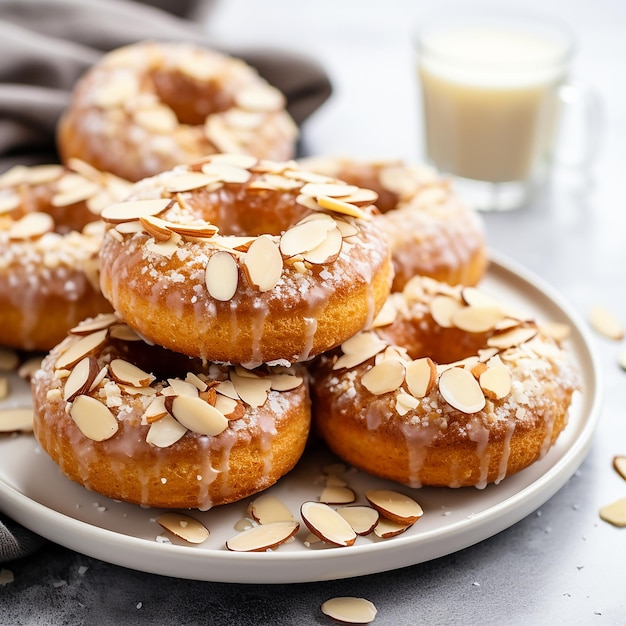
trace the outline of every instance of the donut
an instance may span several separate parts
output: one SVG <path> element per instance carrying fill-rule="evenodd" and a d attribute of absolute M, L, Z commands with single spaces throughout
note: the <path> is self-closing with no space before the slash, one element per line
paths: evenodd
<path fill-rule="evenodd" d="M 441 178 L 429 166 L 409 165 L 400 161 L 359 161 L 346 158 L 312 157 L 300 161 L 301 167 L 346 181 L 347 183 L 374 190 L 378 195 L 377 207 L 383 214 L 377 218 L 389 238 L 395 275 L 392 289 L 399 292 L 413 276 L 420 275 L 451 284 L 476 285 L 484 275 L 488 264 L 488 257 L 484 225 L 478 213 L 464 204 L 454 191 L 449 180 Z"/>
<path fill-rule="evenodd" d="M 285 109 L 285 97 L 270 85 L 251 67 L 241 60 L 207 49 L 183 43 L 142 42 L 117 49 L 107 54 L 80 78 L 73 90 L 70 102 L 58 125 L 57 144 L 62 159 L 79 158 L 102 170 L 111 172 L 129 180 L 136 181 L 210 154 L 224 152 L 249 153 L 261 158 L 285 160 L 293 156 L 298 133 L 296 125 Z"/>
<path fill-rule="evenodd" d="M 371 474 L 413 487 L 428 486 L 451 487 L 472 486 L 483 488 L 529 466 L 547 453 L 567 423 L 572 397 L 578 386 L 578 372 L 568 352 L 535 321 L 512 310 L 476 287 L 449 286 L 425 277 L 414 277 L 401 293 L 393 293 L 372 328 L 355 335 L 332 354 L 322 355 L 311 376 L 315 426 L 330 449 L 345 461 Z"/>
<path fill-rule="evenodd" d="M 109 224 L 100 253 L 101 289 L 118 313 L 143 337 L 168 349 L 212 361 L 244 364 L 250 368 L 265 363 L 304 361 L 338 345 L 371 323 L 389 294 L 392 271 L 388 245 L 371 217 L 377 212 L 371 203 L 376 194 L 334 179 L 300 170 L 295 163 L 258 160 L 250 155 L 212 155 L 197 164 L 178 167 L 137 183 L 124 201 L 105 208 L 101 218 Z"/>
<path fill-rule="evenodd" d="M 241 499 L 270 486 L 295 465 L 304 450 L 310 423 L 310 403 L 303 365 L 265 367 L 252 371 L 236 366 L 217 365 L 189 358 L 143 342 L 116 314 L 103 314 L 81 323 L 46 356 L 31 381 L 34 407 L 34 433 L 40 445 L 67 477 L 93 491 L 118 500 L 154 507 L 206 509 Z"/>
<path fill-rule="evenodd" d="M 0 175 L 0 345 L 27 350 L 48 350 L 63 339 L 69 329 L 82 319 L 112 309 L 101 294 L 97 271 L 98 253 L 104 230 L 98 215 L 103 206 L 121 198 L 129 189 L 130 183 L 109 174 L 99 172 L 83 163 L 73 160 L 68 168 L 54 164 L 29 167 L 18 165 Z"/>

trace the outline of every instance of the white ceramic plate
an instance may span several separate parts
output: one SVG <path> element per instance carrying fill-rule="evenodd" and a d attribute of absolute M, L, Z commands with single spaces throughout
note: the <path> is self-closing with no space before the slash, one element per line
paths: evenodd
<path fill-rule="evenodd" d="M 512 261 L 496 258 L 482 284 L 485 290 L 536 315 L 541 320 L 568 322 L 573 330 L 569 344 L 582 373 L 584 391 L 575 398 L 568 426 L 545 458 L 519 473 L 485 489 L 410 489 L 382 481 L 357 471 L 349 472 L 348 481 L 359 495 L 369 488 L 385 486 L 406 492 L 419 501 L 425 512 L 423 518 L 404 534 L 384 541 L 360 537 L 352 548 L 331 548 L 319 543 L 307 548 L 303 540 L 308 533 L 303 523 L 296 540 L 268 553 L 235 553 L 225 550 L 225 540 L 236 534 L 235 524 L 245 516 L 248 500 L 204 512 L 190 512 L 210 529 L 211 535 L 205 543 L 193 546 L 171 537 L 172 543 L 160 542 L 168 534 L 154 521 L 160 511 L 117 502 L 93 493 L 66 479 L 29 434 L 0 438 L 0 509 L 24 526 L 61 545 L 114 564 L 158 574 L 197 580 L 248 583 L 282 583 L 319 581 L 364 575 L 412 565 L 449 554 L 485 539 L 509 527 L 542 505 L 573 475 L 587 453 L 601 408 L 598 370 L 585 327 L 551 289 Z M 301 502 L 318 499 L 322 485 L 320 479 L 323 466 L 334 459 L 321 449 L 310 449 L 296 469 L 270 490 L 284 501 L 297 517 Z"/>

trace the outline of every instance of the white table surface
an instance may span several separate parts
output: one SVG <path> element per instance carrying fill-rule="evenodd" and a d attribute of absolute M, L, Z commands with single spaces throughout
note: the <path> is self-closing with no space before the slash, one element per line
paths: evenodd
<path fill-rule="evenodd" d="M 626 531 L 599 520 L 599 507 L 626 496 L 626 483 L 612 468 L 612 456 L 626 453 L 625 373 L 617 364 L 617 354 L 625 345 L 592 335 L 603 378 L 604 407 L 591 450 L 576 475 L 540 509 L 498 535 L 455 554 L 398 571 L 345 580 L 295 585 L 231 585 L 174 579 L 127 570 L 50 544 L 34 556 L 9 564 L 16 581 L 0 588 L 0 624 L 175 624 L 330 624 L 318 609 L 322 602 L 332 596 L 353 595 L 367 597 L 379 608 L 375 624 L 626 624 Z M 593 304 L 602 304 L 626 320 L 626 202 L 624 194 L 626 151 L 626 93 L 623 66 L 626 55 L 626 4 L 620 0 L 526 0 L 522 2 L 505 1 L 498 5 L 546 13 L 567 23 L 577 35 L 579 48 L 573 67 L 573 79 L 591 85 L 603 99 L 604 129 L 600 153 L 589 175 L 559 167 L 551 184 L 526 210 L 485 216 L 490 247 L 517 260 L 557 290 L 583 319 Z M 334 86 L 333 97 L 304 125 L 302 147 L 305 154 L 336 154 L 364 158 L 423 159 L 418 99 L 408 33 L 427 13 L 427 4 L 405 0 L 264 0 L 223 0 L 212 16 L 208 32 L 235 45 L 256 45 L 296 50 L 315 56 L 327 69 Z M 430 3 L 445 11 L 470 3 Z"/>

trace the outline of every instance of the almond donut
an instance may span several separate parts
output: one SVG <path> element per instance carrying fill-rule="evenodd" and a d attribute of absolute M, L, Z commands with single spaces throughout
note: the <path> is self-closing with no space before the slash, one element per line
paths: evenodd
<path fill-rule="evenodd" d="M 80 324 L 46 356 L 32 379 L 34 410 L 34 432 L 40 444 L 68 478 L 107 497 L 148 506 L 203 509 L 235 501 L 271 486 L 294 466 L 304 450 L 310 424 L 310 405 L 304 366 L 264 367 L 252 372 L 241 367 L 204 363 L 144 342 L 115 314 L 104 314 Z"/>
<path fill-rule="evenodd" d="M 505 307 L 474 287 L 453 287 L 425 278 L 415 277 L 401 293 L 393 293 L 372 329 L 361 332 L 344 343 L 334 354 L 323 355 L 313 374 L 314 423 L 329 447 L 345 461 L 369 473 L 411 486 L 485 487 L 527 467 L 545 455 L 567 423 L 569 407 L 578 384 L 578 373 L 569 354 L 533 321 Z"/>
<path fill-rule="evenodd" d="M 432 168 L 419 165 L 409 165 L 399 161 L 358 161 L 345 158 L 326 158 L 320 157 L 300 160 L 301 167 L 341 179 L 349 183 L 376 191 L 378 195 L 377 208 L 384 214 L 377 218 L 389 239 L 394 268 L 393 291 L 400 291 L 412 276 L 420 275 L 451 284 L 476 285 L 484 275 L 488 264 L 486 237 L 482 220 L 479 214 L 464 204 L 455 193 L 449 181 L 438 176 Z"/>
<path fill-rule="evenodd" d="M 293 157 L 298 132 L 296 125 L 285 109 L 285 97 L 245 62 L 214 51 L 183 43 L 142 42 L 117 49 L 107 54 L 76 83 L 69 106 L 58 124 L 57 143 L 62 160 L 77 157 L 102 170 L 109 171 L 129 180 L 135 181 L 213 153 L 226 152 L 249 153 L 261 158 L 284 160 Z"/>
<path fill-rule="evenodd" d="M 47 350 L 63 339 L 69 329 L 84 318 L 112 308 L 100 293 L 97 269 L 98 253 L 104 229 L 98 215 L 103 206 L 121 198 L 128 190 L 131 184 L 112 175 L 99 172 L 83 163 L 73 160 L 68 168 L 60 165 L 16 166 L 0 176 L 0 345 L 29 350 Z"/>
<path fill-rule="evenodd" d="M 375 193 L 300 169 L 292 162 L 260 161 L 250 155 L 213 155 L 191 166 L 182 166 L 137 183 L 125 201 L 106 207 L 101 217 L 111 225 L 103 240 L 100 256 L 101 290 L 125 321 L 146 339 L 172 350 L 212 361 L 238 363 L 253 367 L 265 362 L 302 362 L 338 345 L 371 323 L 389 293 L 392 270 L 387 243 L 373 219 Z"/>

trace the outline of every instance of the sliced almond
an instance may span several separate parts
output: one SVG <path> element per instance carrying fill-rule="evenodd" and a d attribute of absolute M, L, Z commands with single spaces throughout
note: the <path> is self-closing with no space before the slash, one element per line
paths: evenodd
<path fill-rule="evenodd" d="M 219 411 L 230 421 L 238 420 L 244 417 L 246 412 L 242 402 L 238 401 L 216 393 L 214 406 Z M 209 391 L 215 391 L 214 389 Z"/>
<path fill-rule="evenodd" d="M 140 222 L 147 233 L 158 241 L 168 241 L 172 236 L 172 231 L 168 226 L 168 222 L 154 216 L 148 215 L 139 217 Z"/>
<path fill-rule="evenodd" d="M 571 334 L 572 329 L 570 324 L 557 322 L 549 322 L 542 325 L 541 329 L 547 336 L 551 337 L 560 343 L 566 340 Z"/>
<path fill-rule="evenodd" d="M 169 447 L 181 439 L 187 433 L 187 428 L 180 423 L 168 414 L 152 423 L 146 437 L 146 442 L 156 447 L 163 448 Z"/>
<path fill-rule="evenodd" d="M 346 486 L 333 486 L 328 484 L 323 490 L 320 496 L 320 502 L 331 505 L 337 505 L 350 504 L 356 501 L 356 494 L 352 489 Z"/>
<path fill-rule="evenodd" d="M 330 230 L 336 228 L 334 221 L 331 223 L 326 220 L 308 220 L 297 224 L 283 233 L 280 242 L 280 251 L 286 257 L 292 257 L 313 250 L 323 243 L 327 237 Z"/>
<path fill-rule="evenodd" d="M 86 395 L 78 395 L 72 404 L 70 410 L 70 415 L 83 435 L 92 440 L 98 442 L 104 441 L 114 436 L 119 427 L 118 420 L 103 403 L 96 399 Z"/>
<path fill-rule="evenodd" d="M 472 307 L 501 308 L 496 299 L 483 291 L 479 288 L 471 286 L 467 286 L 462 288 L 461 295 L 462 299 L 468 306 Z"/>
<path fill-rule="evenodd" d="M 285 99 L 282 93 L 277 89 L 268 85 L 262 84 L 247 86 L 246 88 L 235 92 L 235 101 L 238 106 L 246 110 L 268 112 L 277 111 L 284 106 Z"/>
<path fill-rule="evenodd" d="M 375 395 L 381 395 L 398 389 L 404 381 L 405 375 L 405 367 L 403 363 L 399 361 L 390 359 L 379 363 L 363 374 L 361 381 L 364 387 L 371 393 Z"/>
<path fill-rule="evenodd" d="M 55 364 L 55 369 L 67 369 L 73 366 L 84 357 L 97 351 L 106 341 L 108 333 L 108 328 L 103 329 L 82 337 L 77 341 L 71 344 L 66 351 L 60 355 Z"/>
<path fill-rule="evenodd" d="M 626 498 L 623 498 L 603 507 L 600 509 L 599 514 L 601 519 L 618 527 L 626 527 Z"/>
<path fill-rule="evenodd" d="M 53 195 L 50 201 L 52 206 L 59 207 L 68 207 L 74 204 L 85 201 L 99 193 L 101 189 L 100 185 L 88 180 L 83 179 L 82 184 L 70 187 L 70 188 Z"/>
<path fill-rule="evenodd" d="M 156 396 L 148 406 L 142 416 L 142 423 L 151 424 L 165 417 L 168 413 L 165 404 L 165 396 Z"/>
<path fill-rule="evenodd" d="M 613 460 L 613 465 L 615 469 L 620 475 L 620 476 L 626 480 L 626 456 L 615 456 Z"/>
<path fill-rule="evenodd" d="M 505 316 L 499 307 L 477 306 L 467 306 L 457 309 L 452 316 L 451 321 L 454 326 L 466 332 L 473 333 L 480 333 L 488 331 L 494 328 L 497 323 Z"/>
<path fill-rule="evenodd" d="M 19 220 L 14 221 L 8 231 L 9 238 L 13 240 L 19 240 L 36 238 L 41 236 L 54 230 L 54 222 L 51 216 L 45 213 L 35 212 L 27 214 Z"/>
<path fill-rule="evenodd" d="M 232 254 L 223 251 L 219 251 L 212 254 L 206 266 L 205 277 L 206 286 L 210 295 L 217 300 L 222 301 L 230 301 L 237 291 L 239 277 L 237 264 Z"/>
<path fill-rule="evenodd" d="M 402 392 L 396 396 L 396 402 L 395 409 L 397 413 L 401 416 L 405 415 L 409 412 L 415 410 L 419 405 L 419 400 L 412 395 Z"/>
<path fill-rule="evenodd" d="M 131 342 L 142 341 L 142 338 L 131 328 L 127 324 L 123 324 L 115 324 L 110 327 L 109 335 L 111 339 L 114 339 L 127 342 Z"/>
<path fill-rule="evenodd" d="M 166 397 L 165 406 L 173 417 L 184 426 L 195 433 L 202 434 L 209 436 L 217 436 L 228 427 L 228 421 L 225 416 L 214 407 L 197 397 L 185 396 L 172 396 Z"/>
<path fill-rule="evenodd" d="M 167 512 L 160 515 L 156 518 L 156 522 L 171 533 L 189 543 L 196 544 L 203 543 L 209 536 L 209 530 L 199 521 L 192 517 L 178 513 L 172 512 Z"/>
<path fill-rule="evenodd" d="M 0 197 L 0 215 L 4 213 L 8 213 L 14 210 L 21 205 L 21 197 L 16 193 L 11 191 L 11 192 L 5 194 Z"/>
<path fill-rule="evenodd" d="M 398 523 L 386 518 L 381 518 L 374 529 L 374 534 L 379 537 L 385 539 L 391 538 L 400 535 L 413 525 L 409 523 Z"/>
<path fill-rule="evenodd" d="M 149 386 L 156 378 L 153 374 L 148 373 L 131 363 L 123 359 L 118 358 L 112 360 L 109 366 L 109 370 L 113 378 L 118 382 L 135 387 L 142 387 Z"/>
<path fill-rule="evenodd" d="M 270 389 L 278 391 L 289 391 L 298 387 L 303 384 L 303 378 L 300 376 L 288 374 L 278 374 L 272 373 L 270 376 Z"/>
<path fill-rule="evenodd" d="M 100 370 L 97 360 L 94 356 L 88 355 L 79 361 L 73 368 L 70 374 L 65 381 L 63 393 L 64 400 L 71 403 L 76 397 L 89 391 Z"/>
<path fill-rule="evenodd" d="M 215 181 L 214 177 L 208 176 L 204 173 L 200 172 L 184 172 L 168 176 L 164 181 L 164 186 L 167 191 L 171 193 L 179 193 L 194 190 L 205 187 Z"/>
<path fill-rule="evenodd" d="M 370 215 L 357 206 L 348 202 L 344 201 L 340 199 L 326 196 L 321 196 L 317 198 L 317 204 L 324 209 L 330 210 L 336 213 L 346 215 L 360 219 L 364 219 L 366 220 L 370 219 Z"/>
<path fill-rule="evenodd" d="M 245 403 L 253 407 L 258 407 L 263 405 L 266 401 L 271 385 L 271 377 L 264 378 L 256 377 L 252 378 L 244 376 L 232 371 L 230 375 L 231 380 L 238 395 Z"/>
<path fill-rule="evenodd" d="M 301 193 L 316 198 L 323 196 L 332 197 L 343 197 L 355 193 L 360 189 L 356 186 L 337 182 L 324 182 L 320 183 L 306 183 L 301 189 Z"/>
<path fill-rule="evenodd" d="M 621 341 L 624 337 L 624 328 L 622 323 L 616 315 L 604 307 L 598 306 L 593 306 L 589 312 L 589 321 L 591 325 L 597 332 L 610 339 Z"/>
<path fill-rule="evenodd" d="M 0 433 L 25 432 L 29 432 L 33 430 L 33 412 L 32 408 L 10 408 L 6 409 L 0 409 Z"/>
<path fill-rule="evenodd" d="M 205 222 L 190 223 L 186 224 L 168 222 L 168 228 L 172 231 L 180 235 L 189 239 L 193 238 L 202 239 L 213 238 L 218 231 L 218 227 L 215 225 L 205 221 Z"/>
<path fill-rule="evenodd" d="M 505 366 L 488 367 L 480 374 L 478 379 L 481 388 L 486 397 L 493 400 L 497 400 L 505 397 L 510 393 L 512 382 L 510 371 Z"/>
<path fill-rule="evenodd" d="M 424 357 L 412 361 L 406 365 L 406 373 L 405 377 L 408 389 L 415 398 L 422 398 L 430 394 L 436 382 L 437 370 L 435 363 L 428 357 Z"/>
<path fill-rule="evenodd" d="M 156 216 L 169 208 L 174 201 L 168 198 L 156 198 L 158 199 L 140 200 L 129 200 L 112 204 L 102 210 L 101 217 L 104 221 L 116 224 L 138 220 L 142 217 L 151 216 Z"/>
<path fill-rule="evenodd" d="M 422 507 L 414 500 L 405 494 L 392 490 L 384 489 L 366 490 L 365 496 L 372 506 L 384 517 L 399 524 L 412 524 L 422 517 L 423 513 Z"/>
<path fill-rule="evenodd" d="M 300 510 L 302 518 L 309 530 L 323 541 L 339 547 L 352 546 L 356 540 L 357 535 L 351 527 L 349 523 L 331 507 L 321 502 L 307 501 L 302 504 Z"/>
<path fill-rule="evenodd" d="M 82 322 L 78 325 L 72 328 L 69 332 L 76 335 L 87 335 L 100 330 L 106 329 L 116 323 L 120 323 L 120 319 L 116 314 L 112 313 L 110 314 L 102 314 L 89 321 Z"/>
<path fill-rule="evenodd" d="M 281 278 L 283 269 L 283 261 L 281 253 L 278 247 L 274 242 L 271 237 L 264 235 L 255 239 L 250 246 L 242 261 L 242 266 L 246 274 L 248 280 L 252 286 L 262 292 L 268 291 L 274 288 Z"/>
<path fill-rule="evenodd" d="M 241 184 L 245 183 L 250 179 L 251 175 L 250 171 L 246 168 L 240 166 L 233 162 L 227 162 L 214 159 L 210 162 L 202 165 L 201 169 L 204 174 L 208 176 L 217 178 L 221 182 L 226 183 Z"/>
<path fill-rule="evenodd" d="M 446 370 L 440 375 L 438 384 L 439 390 L 443 398 L 452 406 L 461 412 L 469 414 L 477 412 L 483 409 L 485 405 L 485 396 L 479 384 L 469 370 L 458 367 L 453 367 Z"/>
<path fill-rule="evenodd" d="M 360 505 L 346 506 L 338 508 L 337 511 L 350 525 L 356 534 L 360 536 L 365 536 L 372 532 L 379 521 L 380 515 L 378 511 L 372 507 Z"/>
<path fill-rule="evenodd" d="M 430 312 L 433 319 L 437 325 L 443 328 L 451 328 L 453 325 L 453 317 L 456 312 L 462 308 L 462 304 L 456 299 L 450 296 L 444 295 L 439 295 L 434 297 L 430 303 Z"/>
<path fill-rule="evenodd" d="M 337 370 L 343 368 L 351 368 L 363 363 L 385 349 L 387 344 L 383 341 L 374 333 L 365 331 L 357 334 L 344 342 L 341 346 L 343 353 L 333 365 L 333 370 Z"/>
<path fill-rule="evenodd" d="M 517 327 L 511 330 L 493 335 L 487 339 L 487 345 L 490 347 L 494 347 L 503 350 L 520 345 L 530 340 L 536 336 L 538 332 L 538 328 L 531 326 L 526 326 L 524 327 Z"/>
<path fill-rule="evenodd" d="M 328 232 L 326 237 L 322 243 L 311 250 L 302 253 L 304 260 L 317 265 L 331 263 L 335 261 L 339 256 L 341 252 L 343 244 L 343 237 L 338 227 Z"/>
<path fill-rule="evenodd" d="M 274 522 L 257 526 L 244 531 L 226 541 L 226 548 L 231 551 L 240 552 L 262 552 L 273 549 L 284 543 L 296 534 L 299 529 L 299 523 L 296 521 L 283 521 L 281 522 Z"/>
<path fill-rule="evenodd" d="M 165 134 L 173 132 L 178 125 L 178 120 L 173 110 L 166 106 L 162 105 L 135 111 L 133 119 L 137 125 L 151 133 L 156 133 Z"/>
<path fill-rule="evenodd" d="M 216 164 L 224 164 L 233 166 L 238 168 L 249 169 L 253 167 L 258 163 L 258 159 L 252 155 L 242 154 L 231 154 L 225 153 L 223 154 L 218 154 L 212 155 L 207 163 Z"/>
<path fill-rule="evenodd" d="M 373 603 L 363 598 L 353 597 L 337 597 L 326 601 L 321 606 L 322 613 L 340 622 L 352 624 L 367 624 L 373 622 L 376 616 L 377 610 Z"/>
<path fill-rule="evenodd" d="M 250 503 L 249 512 L 253 519 L 260 524 L 265 524 L 277 522 L 294 522 L 294 517 L 284 502 L 275 496 L 269 494 L 265 494 L 256 498 Z"/>
<path fill-rule="evenodd" d="M 341 199 L 345 202 L 359 206 L 365 206 L 373 204 L 378 200 L 378 193 L 372 190 L 368 189 L 361 188 L 347 196 L 341 197 Z"/>

